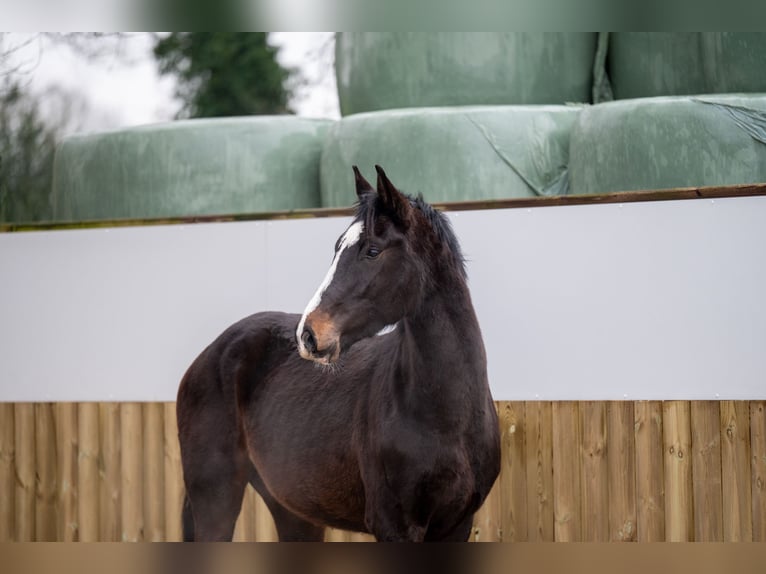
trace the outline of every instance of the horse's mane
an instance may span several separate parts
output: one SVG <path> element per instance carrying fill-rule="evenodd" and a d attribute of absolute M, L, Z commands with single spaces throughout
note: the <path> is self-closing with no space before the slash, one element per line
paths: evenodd
<path fill-rule="evenodd" d="M 449 220 L 444 213 L 439 211 L 425 201 L 420 193 L 416 198 L 406 194 L 402 194 L 409 200 L 411 205 L 420 211 L 441 243 L 446 246 L 454 260 L 455 266 L 463 278 L 467 277 L 465 266 L 465 260 L 460 245 Z M 368 224 L 374 219 L 377 202 L 376 194 L 371 194 L 364 200 L 360 200 L 356 206 L 356 218 Z"/>

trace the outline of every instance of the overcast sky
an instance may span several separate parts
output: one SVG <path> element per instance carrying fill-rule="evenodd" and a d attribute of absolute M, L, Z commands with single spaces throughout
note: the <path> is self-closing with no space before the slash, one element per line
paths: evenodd
<path fill-rule="evenodd" d="M 96 131 L 171 120 L 181 105 L 173 96 L 175 82 L 169 77 L 160 77 L 151 51 L 152 45 L 149 36 L 144 34 L 133 34 L 119 44 L 120 54 L 110 54 L 93 60 L 83 57 L 64 44 L 36 40 L 14 54 L 16 64 L 21 65 L 31 89 L 43 94 L 55 87 L 73 94 L 81 94 L 85 100 L 80 107 L 82 116 L 68 131 Z M 338 117 L 339 113 L 333 68 L 333 33 L 271 33 L 269 42 L 280 47 L 279 58 L 284 65 L 299 68 L 306 85 L 298 89 L 292 105 L 298 115 L 309 117 Z M 30 35 L 13 34 L 6 36 L 4 49 L 21 44 Z"/>

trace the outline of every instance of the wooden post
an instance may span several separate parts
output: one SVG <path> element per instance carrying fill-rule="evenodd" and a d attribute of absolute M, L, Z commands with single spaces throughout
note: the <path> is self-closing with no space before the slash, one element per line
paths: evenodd
<path fill-rule="evenodd" d="M 245 509 L 245 497 L 243 496 L 242 506 L 239 514 L 236 521 L 234 530 L 232 536 L 232 542 L 247 542 L 246 534 L 245 532 L 247 519 Z"/>
<path fill-rule="evenodd" d="M 582 541 L 580 494 L 580 466 L 581 452 L 578 403 L 571 401 L 553 403 L 552 417 L 553 439 L 554 530 L 555 541 Z"/>
<path fill-rule="evenodd" d="M 750 408 L 752 478 L 753 534 L 753 542 L 766 542 L 766 401 L 751 401 Z"/>
<path fill-rule="evenodd" d="M 638 542 L 657 542 L 665 540 L 665 508 L 662 405 L 657 401 L 640 401 L 634 403 L 636 466 L 637 522 L 638 520 L 637 536 Z"/>
<path fill-rule="evenodd" d="M 502 519 L 502 483 L 501 476 L 498 476 L 482 506 L 474 517 L 474 522 L 469 539 L 473 539 L 477 541 L 498 542 L 503 540 Z M 502 420 L 503 404 L 495 402 L 494 406 L 498 415 L 501 434 L 503 425 Z"/>
<path fill-rule="evenodd" d="M 527 540 L 527 492 L 525 464 L 526 460 L 525 447 L 525 407 L 523 402 L 502 401 L 499 406 L 499 420 L 501 427 L 501 447 L 502 453 L 500 483 L 501 481 L 500 496 L 502 503 L 501 524 L 503 540 L 509 542 L 521 542 Z"/>
<path fill-rule="evenodd" d="M 141 403 L 120 403 L 121 464 L 121 540 L 130 542 L 143 541 L 143 474 L 142 467 L 143 461 L 142 412 Z"/>
<path fill-rule="evenodd" d="M 487 541 L 491 542 L 502 541 L 501 518 L 501 481 L 499 476 L 479 511 L 475 515 L 471 534 L 468 540 L 481 541 Z M 498 403 L 494 403 L 499 416 L 502 406 Z"/>
<path fill-rule="evenodd" d="M 350 533 L 345 531 L 333 528 L 327 528 L 325 531 L 325 542 L 350 542 Z"/>
<path fill-rule="evenodd" d="M 0 542 L 11 542 L 15 540 L 15 527 L 14 522 L 15 506 L 14 502 L 15 486 L 15 457 L 14 424 L 14 405 L 10 403 L 0 403 Z"/>
<path fill-rule="evenodd" d="M 604 542 L 609 540 L 609 514 L 606 418 L 605 402 L 585 401 L 580 404 L 580 426 L 582 434 L 581 484 L 582 524 L 582 540 L 589 542 Z"/>
<path fill-rule="evenodd" d="M 98 495 L 99 477 L 99 408 L 97 403 L 80 403 L 78 409 L 78 443 L 79 447 L 78 464 L 78 494 L 79 540 L 85 542 L 94 542 L 99 541 L 99 499 Z"/>
<path fill-rule="evenodd" d="M 636 486 L 636 455 L 634 437 L 634 403 L 627 401 L 615 401 L 607 403 L 607 428 L 608 450 L 607 454 L 609 494 L 609 541 L 635 541 L 637 537 Z"/>
<path fill-rule="evenodd" d="M 694 540 L 698 542 L 723 542 L 722 510 L 722 502 L 720 420 L 719 405 L 718 401 L 692 401 L 691 405 L 692 459 L 694 514 Z"/>
<path fill-rule="evenodd" d="M 238 542 L 256 542 L 256 500 L 257 494 L 250 484 L 248 484 L 244 493 L 240 512 L 235 527 L 233 541 Z"/>
<path fill-rule="evenodd" d="M 35 455 L 36 477 L 35 528 L 35 540 L 42 542 L 55 542 L 57 538 L 57 476 L 56 445 L 55 426 L 52 403 L 36 403 L 34 407 L 35 415 Z"/>
<path fill-rule="evenodd" d="M 355 532 L 350 534 L 350 540 L 353 542 L 361 542 L 366 543 L 375 542 L 375 538 L 371 534 L 363 533 L 357 533 Z"/>
<path fill-rule="evenodd" d="M 502 534 L 500 521 L 501 509 L 501 486 L 499 481 L 496 481 L 480 510 L 475 515 L 471 539 L 478 542 L 497 542 L 502 541 Z"/>
<path fill-rule="evenodd" d="M 692 490 L 690 409 L 688 401 L 668 401 L 663 404 L 663 436 L 665 467 L 665 516 L 667 541 L 675 542 L 692 541 L 694 532 Z"/>
<path fill-rule="evenodd" d="M 101 446 L 103 466 L 103 472 L 100 478 L 99 498 L 100 502 L 100 523 L 99 540 L 106 542 L 119 542 L 121 538 L 121 467 L 120 408 L 118 403 L 101 403 L 99 407 Z"/>
<path fill-rule="evenodd" d="M 15 431 L 14 439 L 15 445 L 16 478 L 15 499 L 15 525 L 16 531 L 15 538 L 16 542 L 29 542 L 34 541 L 35 533 L 35 440 L 34 404 L 30 403 L 16 403 L 14 415 Z"/>
<path fill-rule="evenodd" d="M 256 521 L 256 542 L 273 542 L 278 541 L 278 538 L 275 525 L 266 504 L 260 496 L 257 496 L 256 501 L 255 517 Z"/>
<path fill-rule="evenodd" d="M 256 504 L 257 494 L 253 487 L 248 484 L 244 495 L 242 512 L 245 518 L 243 534 L 246 542 L 256 542 Z"/>
<path fill-rule="evenodd" d="M 78 523 L 77 471 L 78 467 L 78 441 L 77 404 L 69 402 L 57 403 L 55 412 L 58 490 L 57 495 L 58 516 L 57 527 L 57 540 L 63 542 L 71 542 L 79 540 Z"/>
<path fill-rule="evenodd" d="M 182 541 L 182 524 L 181 519 L 184 495 L 184 489 L 176 417 L 176 406 L 173 402 L 164 404 L 164 422 L 165 426 L 164 435 L 165 447 L 164 451 L 165 519 L 165 541 Z"/>
<path fill-rule="evenodd" d="M 552 403 L 538 401 L 525 403 L 526 461 L 527 537 L 528 542 L 554 542 L 553 486 Z"/>
<path fill-rule="evenodd" d="M 720 407 L 722 476 L 723 496 L 723 526 L 724 542 L 752 541 L 752 526 L 750 448 L 750 415 L 748 404 L 742 401 L 722 401 Z"/>
<path fill-rule="evenodd" d="M 165 540 L 164 461 L 164 409 L 162 403 L 152 402 L 143 404 L 143 441 L 144 529 L 144 540 L 151 542 L 161 542 Z"/>

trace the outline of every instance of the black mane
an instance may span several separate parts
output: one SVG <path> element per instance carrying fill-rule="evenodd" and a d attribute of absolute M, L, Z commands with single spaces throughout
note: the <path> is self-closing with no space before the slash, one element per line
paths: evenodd
<path fill-rule="evenodd" d="M 439 211 L 425 201 L 420 193 L 417 197 L 402 193 L 409 200 L 411 205 L 419 210 L 428 222 L 441 244 L 446 246 L 455 261 L 456 266 L 464 279 L 467 277 L 463 253 L 450 221 L 444 213 Z M 374 216 L 377 203 L 377 197 L 374 193 L 356 203 L 356 219 L 363 221 L 367 226 Z"/>

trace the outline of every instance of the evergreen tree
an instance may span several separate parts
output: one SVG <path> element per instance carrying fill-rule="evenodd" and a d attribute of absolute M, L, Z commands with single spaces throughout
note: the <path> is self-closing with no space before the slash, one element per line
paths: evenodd
<path fill-rule="evenodd" d="M 276 59 L 277 49 L 267 44 L 267 33 L 197 32 L 175 32 L 157 40 L 154 49 L 161 73 L 176 75 L 178 83 L 177 95 L 185 105 L 180 115 L 191 117 L 212 117 L 259 114 L 280 114 L 289 112 L 287 103 L 290 94 L 286 84 L 291 72 L 280 65 Z"/>
<path fill-rule="evenodd" d="M 37 99 L 26 92 L 18 82 L 12 82 L 6 79 L 0 87 L 0 221 L 11 222 L 29 222 L 47 220 L 51 217 L 50 195 L 54 152 L 59 138 L 57 129 L 43 120 Z"/>

